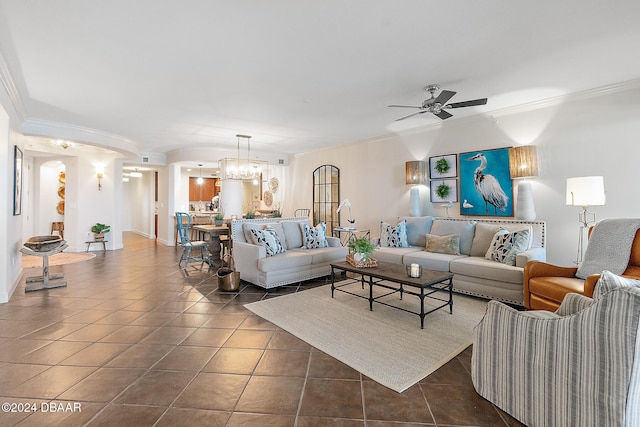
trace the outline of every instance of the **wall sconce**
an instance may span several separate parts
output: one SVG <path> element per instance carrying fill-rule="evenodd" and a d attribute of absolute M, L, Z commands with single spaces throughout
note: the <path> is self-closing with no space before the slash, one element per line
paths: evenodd
<path fill-rule="evenodd" d="M 523 179 L 518 183 L 517 198 L 516 196 L 515 214 L 516 218 L 520 220 L 531 221 L 535 220 L 536 216 L 533 199 L 531 183 L 525 179 L 538 176 L 538 168 L 537 151 L 536 146 L 521 146 L 510 148 L 509 151 L 510 177 L 513 179 Z"/>
<path fill-rule="evenodd" d="M 98 189 L 100 192 L 101 188 L 101 180 L 103 179 L 104 175 L 104 168 L 100 166 L 98 167 L 96 167 L 96 174 L 98 181 Z"/>
<path fill-rule="evenodd" d="M 566 191 L 566 204 L 573 206 L 581 206 L 582 210 L 579 214 L 580 229 L 579 234 L 576 264 L 581 264 L 583 256 L 584 243 L 584 233 L 590 224 L 595 222 L 595 213 L 588 211 L 588 206 L 605 206 L 606 200 L 604 185 L 604 181 L 602 176 L 588 176 L 584 177 L 567 178 Z"/>
<path fill-rule="evenodd" d="M 427 169 L 426 162 L 422 161 L 409 161 L 405 163 L 406 177 L 406 185 L 412 185 L 410 192 L 410 199 L 411 211 L 410 216 L 417 217 L 421 215 L 421 209 L 419 187 L 417 186 L 426 184 L 427 180 Z"/>

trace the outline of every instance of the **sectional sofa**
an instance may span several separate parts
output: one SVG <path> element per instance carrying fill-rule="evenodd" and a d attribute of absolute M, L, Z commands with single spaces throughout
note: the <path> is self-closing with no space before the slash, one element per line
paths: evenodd
<path fill-rule="evenodd" d="M 453 287 L 456 292 L 497 300 L 523 306 L 523 275 L 524 265 L 531 260 L 546 260 L 545 238 L 546 226 L 544 221 L 525 221 L 497 218 L 487 219 L 481 218 L 439 218 L 427 216 L 425 217 L 401 217 L 395 227 L 405 221 L 407 238 L 406 247 L 389 247 L 378 241 L 373 256 L 377 260 L 408 265 L 416 263 L 427 269 L 450 272 L 454 274 Z M 512 259 L 514 265 L 492 259 L 487 259 L 489 249 L 497 232 L 505 233 L 525 230 L 527 237 L 526 248 L 516 254 Z M 427 237 L 437 241 L 441 235 L 444 240 L 457 236 L 459 252 L 437 249 L 427 251 Z"/>

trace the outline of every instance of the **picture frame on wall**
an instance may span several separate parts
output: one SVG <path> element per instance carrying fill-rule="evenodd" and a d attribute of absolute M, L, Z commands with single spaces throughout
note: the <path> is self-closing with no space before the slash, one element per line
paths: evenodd
<path fill-rule="evenodd" d="M 21 215 L 22 205 L 22 193 L 23 171 L 23 152 L 17 147 L 19 146 L 14 146 L 14 177 L 13 200 L 13 216 Z"/>
<path fill-rule="evenodd" d="M 431 203 L 444 202 L 458 202 L 458 192 L 457 179 L 445 179 L 443 180 L 430 180 Z"/>
<path fill-rule="evenodd" d="M 457 154 L 450 154 L 448 155 L 434 156 L 429 158 L 429 169 L 430 179 L 434 179 L 449 178 L 457 177 Z"/>
<path fill-rule="evenodd" d="M 463 202 L 459 205 L 461 215 L 513 217 L 513 187 L 509 167 L 509 147 L 505 148 L 473 151 L 460 154 L 460 198 Z"/>

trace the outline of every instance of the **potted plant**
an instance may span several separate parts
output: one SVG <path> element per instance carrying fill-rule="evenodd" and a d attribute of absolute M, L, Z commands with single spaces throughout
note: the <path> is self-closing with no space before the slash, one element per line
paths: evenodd
<path fill-rule="evenodd" d="M 249 211 L 244 215 L 245 219 L 254 219 L 255 217 L 255 212 L 253 211 Z"/>
<path fill-rule="evenodd" d="M 224 215 L 222 212 L 218 212 L 213 215 L 214 224 L 217 226 L 222 226 L 223 224 L 224 219 Z"/>
<path fill-rule="evenodd" d="M 356 262 L 365 261 L 371 261 L 370 254 L 375 250 L 375 245 L 371 243 L 369 239 L 362 237 L 350 240 L 348 245 L 353 254 L 353 257 Z"/>
<path fill-rule="evenodd" d="M 96 223 L 96 224 L 92 226 L 90 230 L 94 233 L 94 240 L 98 241 L 100 240 L 104 240 L 105 234 L 106 233 L 110 231 L 110 226 L 105 224 L 100 223 Z"/>

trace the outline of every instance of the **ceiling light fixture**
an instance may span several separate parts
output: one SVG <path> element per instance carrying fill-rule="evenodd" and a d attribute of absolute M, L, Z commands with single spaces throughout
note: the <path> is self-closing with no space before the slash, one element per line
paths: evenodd
<path fill-rule="evenodd" d="M 197 179 L 197 181 L 196 181 L 198 185 L 202 185 L 204 183 L 204 179 L 202 177 L 202 164 L 198 164 L 200 171 L 200 175 Z"/>
<path fill-rule="evenodd" d="M 74 144 L 69 141 L 58 139 L 56 140 L 51 140 L 52 144 L 53 144 L 62 148 L 66 150 L 67 148 L 74 146 L 72 145 Z"/>

